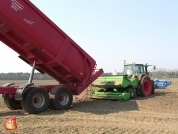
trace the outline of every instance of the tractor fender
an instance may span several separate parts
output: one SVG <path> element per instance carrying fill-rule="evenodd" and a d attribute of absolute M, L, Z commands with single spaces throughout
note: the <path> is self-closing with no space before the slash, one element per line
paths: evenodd
<path fill-rule="evenodd" d="M 15 95 L 15 100 L 21 100 L 22 98 L 22 97 L 24 90 L 28 88 L 30 86 L 35 84 L 33 83 L 25 83 L 21 85 L 17 88 Z"/>
<path fill-rule="evenodd" d="M 147 74 L 138 74 L 137 76 L 138 78 L 139 83 L 140 82 L 144 75 L 145 76 Z"/>

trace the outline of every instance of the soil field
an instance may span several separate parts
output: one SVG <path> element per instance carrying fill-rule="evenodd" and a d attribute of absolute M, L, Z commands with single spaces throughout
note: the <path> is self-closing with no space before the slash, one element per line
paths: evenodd
<path fill-rule="evenodd" d="M 3 123 L 5 117 L 12 115 L 16 115 L 17 119 L 19 134 L 60 134 L 58 133 L 67 134 L 178 134 L 178 79 L 171 79 L 173 83 L 168 88 L 164 90 L 156 89 L 155 94 L 148 97 L 139 97 L 135 99 L 126 101 L 99 100 L 95 99 L 91 99 L 87 93 L 90 92 L 86 89 L 82 94 L 78 96 L 74 96 L 74 100 L 72 106 L 69 110 L 49 110 L 42 113 L 36 115 L 24 113 L 23 110 L 17 110 L 13 111 L 8 109 L 4 104 L 2 98 L 0 98 L 0 123 Z M 44 84 L 49 84 L 47 83 L 55 84 L 55 81 L 34 81 L 35 85 Z M 0 127 L 0 134 L 5 133 L 3 127 Z M 18 84 L 26 82 L 27 81 L 13 81 Z M 0 84 L 5 83 L 5 81 L 1 81 Z M 7 133 L 14 133 L 14 131 L 10 131 Z"/>

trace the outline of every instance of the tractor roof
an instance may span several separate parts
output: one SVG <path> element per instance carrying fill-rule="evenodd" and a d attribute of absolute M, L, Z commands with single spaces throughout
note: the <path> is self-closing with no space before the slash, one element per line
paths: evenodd
<path fill-rule="evenodd" d="M 133 62 L 128 62 L 124 61 L 124 65 L 134 65 L 132 64 L 137 65 L 143 65 L 145 64 Z"/>

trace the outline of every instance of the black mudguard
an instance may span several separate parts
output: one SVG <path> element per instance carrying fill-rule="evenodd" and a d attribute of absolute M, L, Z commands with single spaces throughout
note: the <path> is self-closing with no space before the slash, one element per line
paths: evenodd
<path fill-rule="evenodd" d="M 25 83 L 21 85 L 17 88 L 15 95 L 15 100 L 21 100 L 22 98 L 22 97 L 24 90 L 28 88 L 30 86 L 35 84 L 32 83 Z"/>

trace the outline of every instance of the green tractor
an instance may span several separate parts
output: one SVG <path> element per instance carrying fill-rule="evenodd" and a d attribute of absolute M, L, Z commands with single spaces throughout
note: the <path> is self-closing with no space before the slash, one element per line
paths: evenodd
<path fill-rule="evenodd" d="M 152 66 L 153 65 L 141 64 L 130 62 L 125 62 L 124 60 L 124 69 L 123 73 L 119 74 L 116 73 L 110 76 L 104 76 L 98 77 L 98 79 L 94 82 L 92 83 L 91 87 L 92 93 L 91 97 L 94 98 L 113 99 L 121 99 L 126 100 L 136 98 L 137 96 L 141 96 L 146 97 L 152 95 L 150 94 L 154 94 L 154 83 L 152 79 L 150 78 L 148 70 L 147 71 L 148 66 Z M 156 67 L 154 65 L 153 67 L 154 71 Z"/>

